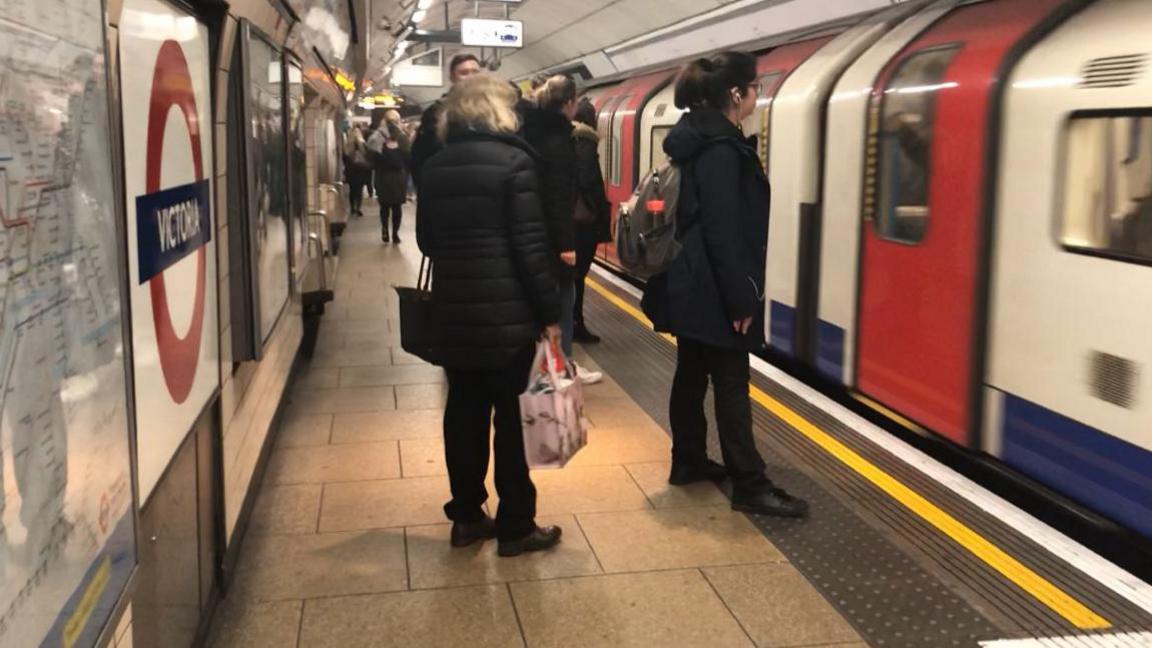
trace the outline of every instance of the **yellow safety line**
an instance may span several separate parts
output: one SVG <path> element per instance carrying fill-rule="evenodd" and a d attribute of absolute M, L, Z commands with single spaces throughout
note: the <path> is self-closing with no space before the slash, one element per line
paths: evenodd
<path fill-rule="evenodd" d="M 963 547 L 1033 597 L 1079 629 L 1104 629 L 1112 627 L 1112 623 L 1098 614 L 936 505 L 830 435 L 793 410 L 753 385 L 749 385 L 751 398 L 827 452 Z M 594 280 L 589 278 L 586 284 L 611 303 L 647 326 L 652 325 L 642 312 Z M 672 337 L 665 334 L 665 338 L 676 344 Z"/>

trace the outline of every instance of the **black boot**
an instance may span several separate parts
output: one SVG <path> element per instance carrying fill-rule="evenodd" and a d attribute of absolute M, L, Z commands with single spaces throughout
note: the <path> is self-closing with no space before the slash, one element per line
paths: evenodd
<path fill-rule="evenodd" d="M 454 522 L 451 531 L 451 546 L 456 547 L 465 547 L 475 543 L 496 537 L 496 527 L 494 521 L 485 514 L 482 520 L 470 523 Z"/>
<path fill-rule="evenodd" d="M 383 242 L 387 243 L 391 241 L 389 234 L 385 231 L 383 232 L 382 233 L 382 242 Z"/>
<path fill-rule="evenodd" d="M 394 231 L 392 235 L 392 241 L 397 244 L 401 244 L 401 239 L 399 235 L 398 231 Z"/>
<path fill-rule="evenodd" d="M 514 557 L 526 552 L 542 551 L 554 547 L 560 540 L 562 532 L 559 526 L 549 526 L 547 527 L 538 527 L 522 539 L 511 541 L 500 541 L 498 545 L 498 555 L 502 557 Z"/>
<path fill-rule="evenodd" d="M 731 509 L 742 512 L 779 517 L 801 518 L 806 516 L 809 507 L 807 502 L 791 495 L 782 489 L 773 487 L 765 490 L 746 492 L 735 490 L 731 502 Z"/>
<path fill-rule="evenodd" d="M 586 344 L 595 344 L 601 341 L 600 337 L 590 332 L 582 321 L 579 321 L 574 324 L 573 337 L 574 341 Z"/>
<path fill-rule="evenodd" d="M 722 481 L 728 477 L 727 469 L 723 465 L 707 458 L 703 464 L 691 465 L 673 463 L 668 482 L 673 485 L 680 486 L 703 481 Z"/>

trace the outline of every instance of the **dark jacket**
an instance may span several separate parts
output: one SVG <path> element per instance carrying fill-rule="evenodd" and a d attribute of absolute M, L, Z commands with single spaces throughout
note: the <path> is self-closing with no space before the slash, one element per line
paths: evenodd
<path fill-rule="evenodd" d="M 695 109 L 683 116 L 665 140 L 664 150 L 682 170 L 680 204 L 677 210 L 678 234 L 684 247 L 666 273 L 649 281 L 642 305 L 658 330 L 724 348 L 755 349 L 764 346 L 764 283 L 770 195 L 769 183 L 758 157 L 754 138 L 747 138 L 717 110 Z M 747 336 L 734 332 L 732 323 L 750 316 L 755 318 Z"/>
<path fill-rule="evenodd" d="M 418 191 L 422 181 L 421 175 L 425 163 L 443 147 L 437 135 L 437 126 L 442 108 L 442 100 L 438 100 L 426 109 L 422 115 L 419 128 L 411 145 L 410 164 L 409 169 L 416 187 Z"/>
<path fill-rule="evenodd" d="M 573 122 L 573 135 L 575 146 L 577 165 L 577 197 L 597 214 L 597 220 L 589 225 L 575 225 L 578 235 L 585 240 L 594 240 L 598 243 L 608 242 L 612 240 L 610 225 L 610 203 L 607 199 L 598 151 L 599 135 L 593 128 L 581 123 Z"/>
<path fill-rule="evenodd" d="M 572 135 L 573 127 L 566 117 L 561 113 L 539 109 L 533 106 L 524 110 L 521 135 L 539 154 L 538 171 L 544 218 L 547 226 L 554 259 L 554 267 L 558 278 L 564 280 L 571 279 L 573 275 L 571 267 L 563 264 L 558 257 L 562 251 L 575 251 L 573 215 L 576 195 L 576 155 Z"/>
<path fill-rule="evenodd" d="M 409 170 L 411 153 L 411 145 L 407 136 L 400 128 L 386 123 L 380 125 L 390 140 L 396 144 L 396 148 L 384 147 L 379 154 L 375 154 L 373 179 L 379 205 L 399 205 L 407 202 L 407 178 Z"/>
<path fill-rule="evenodd" d="M 558 322 L 560 310 L 558 287 L 551 268 L 551 251 L 537 193 L 535 153 L 520 137 L 468 131 L 451 132 L 446 146 L 426 163 L 417 216 L 418 247 L 433 261 L 432 291 L 437 327 L 433 352 L 438 365 L 458 369 L 501 369 L 538 338 L 544 326 Z"/>

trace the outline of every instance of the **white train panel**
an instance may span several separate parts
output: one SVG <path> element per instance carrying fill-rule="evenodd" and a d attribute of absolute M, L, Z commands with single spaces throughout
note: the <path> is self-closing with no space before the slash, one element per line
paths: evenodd
<path fill-rule="evenodd" d="M 1094 3 L 1031 51 L 1016 68 L 1006 100 L 999 198 L 997 204 L 988 383 L 993 416 L 986 419 L 985 447 L 1013 466 L 1146 534 L 1152 533 L 1152 293 L 1152 57 L 1152 4 L 1144 0 L 1104 0 Z"/>

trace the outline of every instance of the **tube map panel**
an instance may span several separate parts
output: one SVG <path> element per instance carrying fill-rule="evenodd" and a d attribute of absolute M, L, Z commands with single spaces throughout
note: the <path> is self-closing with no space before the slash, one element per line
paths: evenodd
<path fill-rule="evenodd" d="M 135 564 L 135 556 L 123 320 L 106 79 L 103 6 L 90 0 L 5 0 L 0 3 L 0 485 L 0 646 L 93 646 Z"/>

